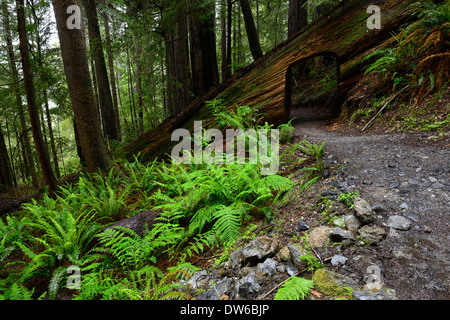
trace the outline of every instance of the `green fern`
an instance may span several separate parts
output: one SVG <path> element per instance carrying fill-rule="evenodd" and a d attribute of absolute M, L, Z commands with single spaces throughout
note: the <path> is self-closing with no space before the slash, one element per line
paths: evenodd
<path fill-rule="evenodd" d="M 314 282 L 303 278 L 293 277 L 285 282 L 275 295 L 274 300 L 297 300 L 304 299 L 308 296 L 309 292 L 314 286 Z"/>

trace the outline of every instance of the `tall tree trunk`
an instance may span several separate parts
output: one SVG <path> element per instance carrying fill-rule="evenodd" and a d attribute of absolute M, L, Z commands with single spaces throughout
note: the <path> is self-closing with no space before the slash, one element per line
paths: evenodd
<path fill-rule="evenodd" d="M 102 40 L 99 27 L 97 10 L 95 0 L 83 0 L 86 9 L 86 13 L 88 22 L 89 38 L 90 48 L 94 59 L 99 93 L 99 101 L 101 112 L 104 135 L 109 139 L 114 140 L 118 139 L 117 135 L 116 122 L 113 102 L 111 92 L 104 55 L 103 51 Z"/>
<path fill-rule="evenodd" d="M 22 63 L 25 87 L 31 124 L 32 126 L 33 135 L 42 169 L 44 179 L 48 187 L 49 196 L 54 198 L 57 187 L 57 183 L 51 165 L 48 151 L 43 139 L 36 100 L 35 91 L 29 56 L 25 16 L 24 4 L 24 0 L 16 0 L 18 28 L 20 43 L 20 50 L 22 58 Z"/>
<path fill-rule="evenodd" d="M 304 7 L 308 0 L 289 0 L 289 6 L 288 29 L 288 37 L 292 36 L 302 29 L 307 26 L 307 11 Z"/>
<path fill-rule="evenodd" d="M 176 10 L 175 17 L 175 24 L 173 25 L 166 26 L 165 38 L 166 46 L 167 80 L 168 107 L 173 116 L 178 113 L 188 105 L 190 101 L 189 82 L 189 71 L 188 52 L 187 29 L 186 17 L 185 13 L 186 9 L 184 2 L 172 10 Z"/>
<path fill-rule="evenodd" d="M 9 157 L 4 138 L 1 127 L 0 128 L 0 192 L 3 191 L 8 188 L 12 187 L 14 185 L 13 180 Z"/>
<path fill-rule="evenodd" d="M 121 130 L 119 108 L 118 91 L 116 83 L 114 64 L 114 60 L 112 51 L 111 38 L 110 32 L 109 19 L 108 15 L 105 12 L 103 15 L 105 31 L 106 50 L 108 58 L 109 69 L 110 73 L 110 78 L 112 95 L 114 108 L 114 112 L 117 134 L 117 140 L 120 141 L 122 140 L 121 134 Z"/>
<path fill-rule="evenodd" d="M 70 30 L 67 26 L 67 17 L 66 10 L 71 5 L 75 5 L 74 0 L 52 0 L 57 26 L 61 49 L 62 58 L 68 87 L 81 147 L 86 160 L 87 169 L 91 172 L 95 172 L 99 169 L 103 171 L 109 171 L 114 165 L 113 159 L 111 154 L 102 135 L 100 124 L 100 119 L 98 114 L 91 81 L 89 74 L 89 69 L 84 38 L 81 30 L 76 29 Z"/>
<path fill-rule="evenodd" d="M 190 33 L 191 55 L 191 66 L 193 81 L 193 85 L 195 97 L 200 97 L 211 89 L 219 84 L 219 74 L 217 61 L 216 42 L 214 27 L 215 12 L 214 7 L 208 6 L 205 0 L 190 0 Z"/>
<path fill-rule="evenodd" d="M 240 3 L 245 24 L 251 52 L 254 60 L 259 59 L 263 54 L 261 47 L 258 33 L 255 24 L 249 0 L 240 0 Z"/>
<path fill-rule="evenodd" d="M 44 102 L 47 121 L 48 130 L 49 130 L 50 145 L 52 153 L 53 161 L 55 169 L 55 173 L 58 178 L 60 175 L 60 171 L 58 161 L 57 152 L 55 142 L 54 134 L 52 124 L 48 98 L 46 89 L 43 91 L 44 97 Z"/>
<path fill-rule="evenodd" d="M 144 105 L 143 101 L 142 80 L 142 70 L 141 55 L 141 51 L 138 38 L 136 38 L 136 58 L 135 56 L 136 62 L 136 82 L 137 104 L 137 121 L 138 131 L 139 135 L 144 133 L 144 117 L 143 113 Z"/>
<path fill-rule="evenodd" d="M 11 85 L 15 98 L 21 126 L 20 142 L 22 143 L 24 151 L 24 157 L 25 171 L 31 178 L 32 183 L 34 187 L 38 187 L 39 184 L 33 159 L 32 152 L 25 115 L 25 111 L 23 105 L 19 85 L 19 77 L 16 65 L 16 58 L 14 52 L 8 9 L 6 1 L 2 1 L 3 22 L 5 33 L 6 42 L 9 59 L 10 70 L 13 84 Z"/>

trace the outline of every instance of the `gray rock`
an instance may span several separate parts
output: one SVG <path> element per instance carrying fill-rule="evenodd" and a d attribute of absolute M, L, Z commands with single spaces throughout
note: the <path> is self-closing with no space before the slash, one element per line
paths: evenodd
<path fill-rule="evenodd" d="M 268 275 L 271 276 L 275 274 L 278 263 L 278 262 L 270 258 L 267 258 L 263 263 L 259 263 L 257 266 L 257 272 L 263 273 Z"/>
<path fill-rule="evenodd" d="M 296 267 L 300 269 L 304 269 L 306 266 L 306 262 L 301 259 L 301 257 L 307 254 L 306 250 L 305 250 L 300 246 L 294 246 L 290 244 L 289 243 L 288 248 L 290 253 L 290 257 L 292 262 Z"/>
<path fill-rule="evenodd" d="M 298 222 L 296 226 L 297 231 L 305 231 L 309 230 L 309 227 L 307 223 L 302 220 Z"/>
<path fill-rule="evenodd" d="M 256 278 L 254 273 L 253 273 L 240 280 L 239 281 L 238 288 L 238 292 L 240 297 L 244 297 L 251 293 L 255 293 L 260 291 L 260 286 Z"/>
<path fill-rule="evenodd" d="M 333 228 L 330 234 L 331 240 L 334 242 L 342 242 L 342 241 L 347 239 L 351 240 L 356 241 L 356 239 L 353 234 L 349 231 L 344 230 L 340 228 Z"/>
<path fill-rule="evenodd" d="M 334 255 L 331 260 L 331 264 L 336 267 L 339 267 L 345 265 L 345 263 L 349 259 L 341 255 Z"/>
<path fill-rule="evenodd" d="M 442 184 L 438 182 L 436 182 L 432 184 L 431 187 L 431 188 L 436 189 L 443 189 L 445 186 Z"/>
<path fill-rule="evenodd" d="M 357 300 L 398 300 L 396 296 L 396 294 L 394 290 L 390 289 L 385 289 L 387 290 L 381 290 L 376 292 L 358 291 L 353 291 L 352 294 L 354 299 Z"/>
<path fill-rule="evenodd" d="M 371 245 L 375 245 L 382 241 L 386 236 L 387 235 L 386 231 L 382 228 L 377 226 L 373 226 L 367 225 L 362 227 L 358 230 L 358 232 L 361 237 Z"/>
<path fill-rule="evenodd" d="M 299 270 L 292 262 L 288 262 L 287 266 L 286 267 L 286 272 L 291 276 L 292 276 L 298 273 L 299 271 Z"/>
<path fill-rule="evenodd" d="M 215 284 L 212 284 L 212 288 L 209 290 L 198 295 L 197 298 L 199 300 L 218 300 L 220 299 L 222 295 L 227 294 L 231 291 L 232 283 L 233 285 L 233 281 L 230 277 L 225 277 L 219 281 Z"/>
<path fill-rule="evenodd" d="M 430 176 L 429 178 L 428 176 L 428 181 L 432 183 L 435 183 L 439 181 L 434 177 Z"/>
<path fill-rule="evenodd" d="M 195 290 L 199 288 L 207 283 L 209 279 L 208 274 L 206 270 L 201 270 L 203 271 L 196 272 L 187 282 L 188 286 L 189 285 L 192 290 Z"/>
<path fill-rule="evenodd" d="M 358 218 L 354 215 L 345 215 L 344 218 L 345 227 L 349 230 L 355 232 L 356 232 L 359 227 L 360 227 L 361 223 Z"/>
<path fill-rule="evenodd" d="M 157 213 L 150 210 L 144 212 L 138 213 L 131 217 L 123 220 L 121 220 L 112 225 L 103 228 L 103 231 L 116 227 L 122 227 L 127 228 L 135 232 L 142 237 L 146 228 L 150 229 L 152 228 L 154 219 L 157 217 Z"/>
<path fill-rule="evenodd" d="M 365 200 L 361 198 L 357 197 L 354 201 L 354 209 L 356 217 L 364 224 L 368 224 L 376 220 L 376 215 L 369 203 Z"/>
<path fill-rule="evenodd" d="M 249 262 L 252 263 L 256 263 L 262 261 L 271 256 L 275 255 L 278 244 L 277 240 L 266 236 L 262 236 L 254 239 L 242 250 L 242 262 L 245 264 Z"/>
<path fill-rule="evenodd" d="M 388 226 L 395 229 L 402 230 L 409 230 L 411 227 L 411 221 L 404 217 L 400 216 L 390 216 L 387 222 L 387 226 Z"/>

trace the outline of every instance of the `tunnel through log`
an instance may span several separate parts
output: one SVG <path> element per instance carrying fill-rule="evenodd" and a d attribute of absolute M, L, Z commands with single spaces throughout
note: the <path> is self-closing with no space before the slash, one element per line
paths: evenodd
<path fill-rule="evenodd" d="M 290 116 L 292 114 L 297 118 L 303 120 L 309 120 L 324 119 L 336 117 L 339 113 L 342 102 L 342 93 L 339 86 L 341 80 L 340 61 L 339 55 L 334 52 L 328 51 L 323 51 L 301 59 L 291 64 L 288 68 L 286 74 L 285 93 L 285 97 L 284 101 L 286 113 Z"/>

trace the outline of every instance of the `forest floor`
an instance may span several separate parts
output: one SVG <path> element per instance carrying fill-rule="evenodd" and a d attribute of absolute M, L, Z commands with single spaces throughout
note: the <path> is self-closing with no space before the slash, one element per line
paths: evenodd
<path fill-rule="evenodd" d="M 450 136 L 437 137 L 429 133 L 384 133 L 364 132 L 339 120 L 329 121 L 301 122 L 293 122 L 295 143 L 305 139 L 312 142 L 325 142 L 325 158 L 328 164 L 334 165 L 338 164 L 342 165 L 342 171 L 335 177 L 333 182 L 322 181 L 322 188 L 339 186 L 346 190 L 353 191 L 357 190 L 361 197 L 367 200 L 377 211 L 377 224 L 389 231 L 386 239 L 375 246 L 368 246 L 363 250 L 346 249 L 341 252 L 348 260 L 338 272 L 353 276 L 365 271 L 361 265 L 369 260 L 381 267 L 382 280 L 387 287 L 395 289 L 399 299 L 413 300 L 420 299 L 430 300 L 439 299 L 449 299 L 450 285 L 450 240 L 448 215 L 450 206 Z M 394 215 L 403 216 L 411 222 L 411 226 L 402 230 L 389 228 L 388 218 Z"/>

